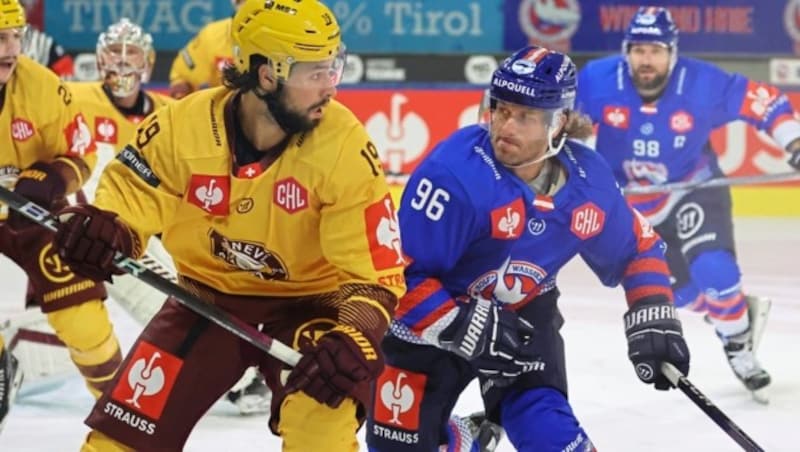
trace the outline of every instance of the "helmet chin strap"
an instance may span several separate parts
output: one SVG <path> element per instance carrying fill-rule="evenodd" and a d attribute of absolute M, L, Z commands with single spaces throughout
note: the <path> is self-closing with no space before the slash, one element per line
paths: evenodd
<path fill-rule="evenodd" d="M 553 141 L 555 137 L 555 129 L 548 125 L 548 150 L 542 155 L 522 163 L 514 164 L 505 164 L 501 162 L 506 168 L 515 169 L 524 168 L 533 165 L 558 154 L 563 147 L 566 141 L 568 135 L 566 131 L 563 131 L 558 139 L 558 143 L 556 145 Z"/>

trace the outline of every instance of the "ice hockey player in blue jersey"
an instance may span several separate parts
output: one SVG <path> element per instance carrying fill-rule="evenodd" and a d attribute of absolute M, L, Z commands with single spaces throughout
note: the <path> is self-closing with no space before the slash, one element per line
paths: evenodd
<path fill-rule="evenodd" d="M 711 130 L 739 118 L 767 132 L 790 153 L 790 164 L 800 169 L 800 126 L 786 97 L 773 86 L 752 81 L 739 74 L 729 74 L 710 64 L 678 55 L 678 31 L 668 10 L 660 7 L 640 7 L 628 27 L 622 45 L 622 54 L 591 61 L 579 73 L 578 109 L 589 115 L 598 126 L 596 148 L 608 161 L 619 183 L 626 187 L 684 181 L 699 181 L 722 175 L 715 155 L 709 144 Z M 735 253 L 730 190 L 726 187 L 630 196 L 631 204 L 645 215 L 668 246 L 667 259 L 674 281 L 675 305 L 707 314 L 722 342 L 732 370 L 758 400 L 765 401 L 765 388 L 770 382 L 770 375 L 762 369 L 754 354 L 769 308 L 769 300 L 744 294 Z"/>
<path fill-rule="evenodd" d="M 470 437 L 464 438 L 449 417 L 459 394 L 477 376 L 488 420 L 504 427 L 510 441 L 519 450 L 591 451 L 595 449 L 567 402 L 567 381 L 556 280 L 559 270 L 578 253 L 606 286 L 624 286 L 628 309 L 624 316 L 629 356 L 640 379 L 662 390 L 671 387 L 660 371 L 660 363 L 669 362 L 688 373 L 689 355 L 675 311 L 661 239 L 624 198 L 608 166 L 599 155 L 570 138 L 592 124 L 574 113 L 577 69 L 567 55 L 534 46 L 515 52 L 494 72 L 488 93 L 487 124 L 464 127 L 439 144 L 412 174 L 403 195 L 399 215 L 404 253 L 409 263 L 405 273 L 409 291 L 399 302 L 394 321 L 383 343 L 387 366 L 375 385 L 375 398 L 368 417 L 367 443 L 371 451 L 438 451 L 442 444 L 450 451 L 477 450 Z"/>

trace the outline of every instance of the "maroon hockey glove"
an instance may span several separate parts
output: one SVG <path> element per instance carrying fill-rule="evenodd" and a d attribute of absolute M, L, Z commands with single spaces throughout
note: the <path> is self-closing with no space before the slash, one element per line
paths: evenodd
<path fill-rule="evenodd" d="M 338 407 L 346 397 L 352 396 L 359 385 L 375 379 L 383 369 L 383 357 L 379 346 L 375 344 L 364 334 L 352 327 L 340 324 L 322 336 L 316 346 L 307 346 L 301 349 L 303 357 L 288 377 L 286 388 L 287 393 L 301 390 L 317 401 L 333 408 Z"/>
<path fill-rule="evenodd" d="M 111 275 L 125 273 L 114 265 L 114 257 L 117 252 L 130 257 L 134 249 L 134 238 L 128 227 L 118 220 L 115 213 L 99 209 L 91 205 L 77 205 L 64 208 L 58 214 L 61 221 L 55 236 L 55 242 L 60 256 L 70 267 L 75 272 L 95 280 L 104 280 L 111 281 Z"/>
<path fill-rule="evenodd" d="M 66 184 L 61 174 L 50 164 L 42 162 L 36 162 L 20 173 L 14 189 L 14 192 L 39 205 L 49 210 L 66 204 L 65 198 Z M 24 229 L 35 224 L 14 210 L 9 215 L 7 224 L 10 229 L 17 231 Z"/>
<path fill-rule="evenodd" d="M 669 389 L 673 386 L 661 372 L 661 363 L 666 362 L 671 363 L 685 375 L 688 375 L 690 356 L 687 345 L 682 335 L 682 326 L 676 315 L 676 309 L 673 304 L 666 300 L 652 300 L 648 299 L 636 302 L 624 315 L 625 328 L 628 344 L 628 354 L 640 379 L 646 383 L 653 383 L 656 389 L 663 390 Z"/>

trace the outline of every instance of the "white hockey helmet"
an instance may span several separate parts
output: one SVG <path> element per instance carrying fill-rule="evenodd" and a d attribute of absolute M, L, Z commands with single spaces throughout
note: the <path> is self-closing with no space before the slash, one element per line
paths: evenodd
<path fill-rule="evenodd" d="M 116 23 L 109 26 L 107 30 L 99 35 L 96 50 L 98 69 L 102 78 L 109 86 L 113 94 L 118 97 L 126 97 L 136 92 L 141 84 L 149 81 L 155 61 L 155 55 L 152 36 L 144 31 L 140 26 L 123 17 Z"/>

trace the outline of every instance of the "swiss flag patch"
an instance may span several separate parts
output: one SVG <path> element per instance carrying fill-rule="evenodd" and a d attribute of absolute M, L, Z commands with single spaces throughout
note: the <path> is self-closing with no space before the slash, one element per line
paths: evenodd
<path fill-rule="evenodd" d="M 391 197 L 388 193 L 383 199 L 367 207 L 365 211 L 365 222 L 368 241 L 373 266 L 377 271 L 400 266 L 406 264 L 402 251 L 399 228 L 395 209 Z"/>
<path fill-rule="evenodd" d="M 230 181 L 227 176 L 192 175 L 187 196 L 188 202 L 199 207 L 210 214 L 216 216 L 224 216 L 229 214 Z"/>
<path fill-rule="evenodd" d="M 571 230 L 579 239 L 585 240 L 599 234 L 603 228 L 605 220 L 605 212 L 593 203 L 587 202 L 572 211 Z"/>
<path fill-rule="evenodd" d="M 411 372 L 386 365 L 376 382 L 377 391 L 374 403 L 374 410 L 375 422 L 405 430 L 417 430 L 419 426 L 419 415 L 427 379 L 427 375 Z"/>
<path fill-rule="evenodd" d="M 116 121 L 110 118 L 102 116 L 97 116 L 95 119 L 95 141 L 103 143 L 114 144 L 118 144 L 118 127 Z"/>
<path fill-rule="evenodd" d="M 513 201 L 503 206 L 496 208 L 491 212 L 492 238 L 504 240 L 512 240 L 520 237 L 525 223 L 526 217 L 524 204 L 521 198 L 518 198 Z"/>
<path fill-rule="evenodd" d="M 166 402 L 169 396 L 183 364 L 182 360 L 167 352 L 145 341 L 139 341 L 129 359 L 127 367 L 122 371 L 120 379 L 112 391 L 111 398 L 124 406 L 141 413 L 154 420 L 159 420 Z"/>
<path fill-rule="evenodd" d="M 629 125 L 630 112 L 628 107 L 611 105 L 604 107 L 602 119 L 604 123 L 614 128 L 627 129 Z"/>

